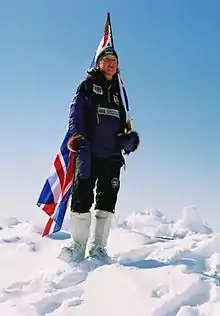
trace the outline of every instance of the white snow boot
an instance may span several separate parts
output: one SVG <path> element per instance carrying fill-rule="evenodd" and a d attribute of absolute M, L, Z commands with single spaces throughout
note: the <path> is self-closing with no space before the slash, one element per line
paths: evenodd
<path fill-rule="evenodd" d="M 89 244 L 88 251 L 89 256 L 105 263 L 108 263 L 110 259 L 107 253 L 106 247 L 109 234 L 111 226 L 113 215 L 113 213 L 107 211 L 99 210 L 95 210 L 95 214 L 92 216 L 91 227 L 91 231 L 90 240 Z"/>
<path fill-rule="evenodd" d="M 91 213 L 89 212 L 80 214 L 82 213 L 71 212 L 70 217 L 70 224 L 71 236 L 72 240 L 69 245 L 65 246 L 62 250 L 60 257 L 62 260 L 70 262 L 78 262 L 84 259 L 85 257 L 85 252 L 88 239 L 91 221 Z"/>

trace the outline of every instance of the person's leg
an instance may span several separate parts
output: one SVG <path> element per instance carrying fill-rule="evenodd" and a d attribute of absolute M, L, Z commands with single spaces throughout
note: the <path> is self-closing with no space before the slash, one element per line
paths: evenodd
<path fill-rule="evenodd" d="M 85 255 L 85 251 L 89 235 L 91 220 L 91 216 L 90 209 L 93 203 L 94 197 L 93 191 L 95 184 L 96 179 L 94 166 L 91 166 L 91 171 L 89 177 L 83 177 L 81 173 L 81 168 L 80 161 L 76 159 L 75 172 L 72 190 L 71 200 L 70 223 L 71 237 L 72 241 L 71 244 L 72 260 L 76 260 L 75 261 L 83 259 Z"/>
<path fill-rule="evenodd" d="M 103 210 L 112 213 L 114 213 L 120 187 L 120 179 L 121 163 L 117 161 L 105 160 L 103 160 L 98 171 L 98 176 L 96 196 L 96 200 L 95 209 L 99 210 Z"/>
<path fill-rule="evenodd" d="M 121 164 L 113 161 L 104 160 L 99 163 L 98 176 L 97 186 L 96 193 L 96 198 L 95 211 L 92 220 L 91 229 L 90 248 L 89 252 L 91 257 L 97 257 L 103 260 L 107 259 L 107 254 L 105 248 L 106 247 L 109 234 L 117 200 L 119 190 L 120 186 L 120 174 Z"/>

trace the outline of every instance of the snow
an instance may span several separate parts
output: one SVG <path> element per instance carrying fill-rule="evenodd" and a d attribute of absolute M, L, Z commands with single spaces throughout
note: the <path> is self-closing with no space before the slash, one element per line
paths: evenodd
<path fill-rule="evenodd" d="M 10 316 L 37 316 L 41 315 L 50 316 L 84 316 L 88 315 L 103 316 L 134 316 L 219 316 L 220 300 L 220 233 L 213 234 L 212 229 L 204 222 L 195 206 L 189 206 L 183 209 L 182 217 L 175 222 L 166 218 L 159 210 L 153 209 L 131 214 L 121 223 L 115 222 L 110 233 L 108 245 L 108 251 L 114 261 L 108 265 L 97 265 L 87 259 L 75 266 L 71 266 L 58 258 L 62 246 L 69 242 L 70 235 L 67 230 L 58 233 L 44 238 L 40 237 L 43 228 L 30 221 L 22 221 L 18 218 L 12 217 L 6 218 L 0 222 L 0 314 Z"/>

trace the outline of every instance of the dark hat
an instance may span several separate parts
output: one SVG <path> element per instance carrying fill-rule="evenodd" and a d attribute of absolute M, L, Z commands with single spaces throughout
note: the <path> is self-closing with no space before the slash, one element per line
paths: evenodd
<path fill-rule="evenodd" d="M 96 59 L 96 65 L 104 56 L 109 55 L 114 55 L 116 58 L 118 62 L 118 56 L 114 48 L 109 46 L 108 46 L 104 48 L 99 52 L 99 53 Z"/>

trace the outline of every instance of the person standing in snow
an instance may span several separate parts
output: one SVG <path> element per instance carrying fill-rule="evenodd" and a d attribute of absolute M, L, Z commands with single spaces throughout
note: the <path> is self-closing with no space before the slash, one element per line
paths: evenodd
<path fill-rule="evenodd" d="M 68 149 L 74 152 L 75 160 L 75 171 L 71 199 L 71 213 L 70 220 L 72 241 L 70 247 L 68 248 L 71 252 L 71 259 L 78 262 L 84 258 L 88 240 L 90 240 L 88 247 L 88 256 L 104 261 L 108 260 L 108 255 L 106 249 L 107 242 L 110 230 L 112 218 L 114 213 L 120 186 L 120 171 L 124 163 L 123 150 L 126 155 L 136 150 L 139 144 L 139 135 L 134 131 L 129 130 L 126 120 L 126 113 L 121 99 L 117 76 L 118 68 L 118 56 L 115 50 L 111 47 L 107 47 L 100 52 L 97 58 L 96 67 L 88 71 L 88 76 L 80 84 L 73 99 L 70 109 L 69 118 L 69 128 L 70 138 L 68 142 Z M 94 200 L 94 190 L 96 184 L 95 211 L 92 215 L 90 210 Z"/>

